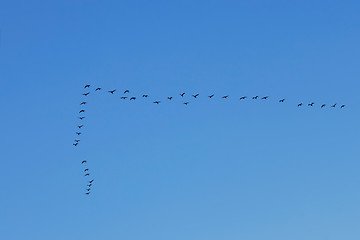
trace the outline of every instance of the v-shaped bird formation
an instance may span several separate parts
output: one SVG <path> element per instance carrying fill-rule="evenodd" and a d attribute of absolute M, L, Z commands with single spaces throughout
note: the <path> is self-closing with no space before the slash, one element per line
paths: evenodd
<path fill-rule="evenodd" d="M 138 101 L 139 98 L 142 98 L 149 102 L 157 105 L 163 103 L 168 102 L 174 103 L 176 98 L 177 97 L 183 105 L 188 105 L 192 102 L 202 97 L 201 93 L 195 93 L 189 94 L 184 92 L 180 92 L 179 95 L 172 96 L 168 96 L 164 99 L 153 98 L 153 97 L 146 93 L 139 96 L 128 96 L 131 94 L 130 90 L 119 91 L 116 89 L 111 89 L 106 92 L 102 91 L 102 87 L 97 87 L 93 92 L 101 92 L 116 96 L 120 93 L 119 100 Z M 243 96 L 235 97 L 228 95 L 218 95 L 214 93 L 210 93 L 210 94 L 202 96 L 205 98 L 214 102 L 216 98 L 223 101 L 227 101 L 231 99 L 242 101 L 269 101 L 270 97 L 268 96 Z M 84 100 L 80 104 L 81 108 L 79 111 L 80 116 L 77 118 L 81 121 L 77 126 L 77 130 L 75 133 L 77 138 L 74 139 L 73 146 L 78 147 L 80 140 L 79 138 L 82 132 L 84 125 L 82 122 L 86 117 L 84 115 L 86 112 L 85 106 L 87 106 L 87 101 L 88 95 L 92 92 L 86 92 L 82 94 Z M 303 103 L 301 102 L 296 104 L 298 108 L 306 106 L 311 108 L 316 107 L 322 109 L 328 107 L 332 109 L 337 108 L 342 109 L 347 105 L 343 104 L 334 103 L 330 104 L 324 103 L 316 104 L 315 102 Z M 87 178 L 87 184 L 85 194 L 90 195 L 92 187 L 94 180 L 90 178 L 91 174 L 89 169 L 87 165 L 87 161 L 83 160 L 81 163 L 84 167 L 83 175 Z M 281 98 L 276 100 L 279 104 L 285 104 L 287 100 L 285 98 Z M 88 84 L 84 86 L 84 89 L 88 90 L 92 87 Z M 192 101 L 185 97 L 188 96 Z"/>

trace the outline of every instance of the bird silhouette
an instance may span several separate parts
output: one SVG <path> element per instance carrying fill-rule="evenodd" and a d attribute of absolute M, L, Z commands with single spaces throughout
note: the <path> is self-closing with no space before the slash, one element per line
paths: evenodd
<path fill-rule="evenodd" d="M 301 102 L 299 105 L 298 103 L 298 107 L 302 106 L 303 104 Z"/>
<path fill-rule="evenodd" d="M 183 97 L 184 97 L 185 93 L 181 93 L 180 96 Z"/>
<path fill-rule="evenodd" d="M 88 161 L 84 160 L 80 163 L 83 164 L 87 162 Z"/>
<path fill-rule="evenodd" d="M 77 142 L 81 141 L 77 139 L 73 141 Z"/>
<path fill-rule="evenodd" d="M 341 107 L 339 108 L 344 108 L 345 106 L 346 105 L 341 105 Z"/>
<path fill-rule="evenodd" d="M 259 96 L 255 96 L 253 97 L 251 98 L 253 99 L 258 99 Z"/>
<path fill-rule="evenodd" d="M 121 99 L 126 99 L 127 97 L 126 96 L 122 96 Z"/>
<path fill-rule="evenodd" d="M 130 100 L 136 100 L 136 97 L 131 97 Z"/>
<path fill-rule="evenodd" d="M 88 102 L 83 102 L 79 105 L 83 105 L 87 103 Z"/>
<path fill-rule="evenodd" d="M 97 91 L 101 90 L 101 88 L 96 88 L 95 91 Z"/>
<path fill-rule="evenodd" d="M 336 102 L 335 104 L 331 106 L 331 107 L 335 108 L 337 104 Z"/>
<path fill-rule="evenodd" d="M 89 192 L 91 189 L 92 188 L 88 188 L 87 191 Z"/>
<path fill-rule="evenodd" d="M 308 106 L 312 106 L 316 103 L 313 102 L 309 104 L 308 105 Z"/>
<path fill-rule="evenodd" d="M 145 94 L 141 97 L 143 97 L 147 98 L 149 96 Z"/>
<path fill-rule="evenodd" d="M 90 187 L 93 185 L 91 184 L 86 185 L 89 187 Z"/>
<path fill-rule="evenodd" d="M 84 193 L 88 195 L 91 193 L 89 192 Z"/>
<path fill-rule="evenodd" d="M 228 95 L 223 96 L 222 98 L 226 99 L 230 96 Z"/>
<path fill-rule="evenodd" d="M 129 93 L 129 90 L 125 90 L 124 93 L 124 94 Z"/>
<path fill-rule="evenodd" d="M 246 96 L 242 96 L 244 97 L 240 97 L 240 100 L 243 100 L 247 98 Z"/>
<path fill-rule="evenodd" d="M 284 102 L 285 100 L 286 99 L 283 99 L 279 100 L 279 102 Z"/>
<path fill-rule="evenodd" d="M 91 181 L 88 182 L 91 183 L 95 180 L 93 178 Z"/>
<path fill-rule="evenodd" d="M 188 105 L 189 103 L 190 102 L 185 102 L 182 104 Z"/>
<path fill-rule="evenodd" d="M 159 104 L 161 101 L 154 101 L 153 103 Z"/>
<path fill-rule="evenodd" d="M 85 88 L 89 88 L 91 86 L 89 85 L 85 85 L 84 89 Z"/>
<path fill-rule="evenodd" d="M 82 133 L 80 132 L 76 132 L 77 135 L 80 135 Z"/>
<path fill-rule="evenodd" d="M 114 90 L 108 91 L 109 93 L 113 94 L 116 90 L 115 88 Z"/>
<path fill-rule="evenodd" d="M 321 107 L 322 108 L 326 106 L 326 104 L 322 104 Z"/>
<path fill-rule="evenodd" d="M 196 98 L 200 95 L 198 94 L 192 95 L 194 98 Z"/>
<path fill-rule="evenodd" d="M 167 97 L 167 99 L 172 100 L 173 97 Z"/>
<path fill-rule="evenodd" d="M 87 173 L 83 176 L 89 176 L 91 174 Z"/>
<path fill-rule="evenodd" d="M 79 113 L 81 113 L 85 112 L 85 110 L 80 110 Z"/>
<path fill-rule="evenodd" d="M 90 94 L 90 92 L 89 92 L 82 94 L 82 95 L 86 96 Z"/>
<path fill-rule="evenodd" d="M 80 120 L 84 119 L 86 117 L 79 117 Z"/>
<path fill-rule="evenodd" d="M 207 97 L 211 98 L 214 97 L 214 94 L 213 94 Z"/>
<path fill-rule="evenodd" d="M 267 96 L 265 96 L 261 99 L 265 100 L 269 97 Z"/>
<path fill-rule="evenodd" d="M 74 143 L 72 144 L 76 147 L 78 144 L 79 143 Z"/>
<path fill-rule="evenodd" d="M 85 171 L 89 171 L 89 169 L 87 167 L 84 171 L 87 172 Z"/>
<path fill-rule="evenodd" d="M 79 125 L 78 127 L 79 129 L 83 127 L 85 125 Z"/>

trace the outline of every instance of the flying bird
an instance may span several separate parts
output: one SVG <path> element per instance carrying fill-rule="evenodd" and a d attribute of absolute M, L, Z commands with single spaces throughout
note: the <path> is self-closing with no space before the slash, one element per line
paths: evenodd
<path fill-rule="evenodd" d="M 77 146 L 79 144 L 77 143 L 73 143 L 74 146 Z"/>
<path fill-rule="evenodd" d="M 78 127 L 79 129 L 83 127 L 85 125 L 79 125 Z"/>
<path fill-rule="evenodd" d="M 124 94 L 129 93 L 129 90 L 125 90 L 124 93 Z"/>
<path fill-rule="evenodd" d="M 198 94 L 192 95 L 194 98 L 196 98 L 200 95 Z"/>
<path fill-rule="evenodd" d="M 312 106 L 316 103 L 313 102 L 309 104 L 308 105 L 308 106 Z"/>
<path fill-rule="evenodd" d="M 244 97 L 240 97 L 240 100 L 243 100 L 247 98 L 246 96 L 242 96 Z"/>
<path fill-rule="evenodd" d="M 86 96 L 90 94 L 90 92 L 89 92 L 82 94 L 82 95 Z"/>
<path fill-rule="evenodd" d="M 85 85 L 84 89 L 85 88 L 89 88 L 91 86 L 89 85 Z"/>
<path fill-rule="evenodd" d="M 91 174 L 87 173 L 83 176 L 89 176 Z"/>
<path fill-rule="evenodd" d="M 339 108 L 344 108 L 345 106 L 346 105 L 341 105 L 341 107 Z"/>
<path fill-rule="evenodd" d="M 78 139 L 74 140 L 75 142 L 79 142 L 81 140 L 76 140 Z"/>
<path fill-rule="evenodd" d="M 265 100 L 269 97 L 267 96 L 266 96 L 261 99 Z"/>
<path fill-rule="evenodd" d="M 253 99 L 258 99 L 259 96 L 255 96 L 253 97 L 251 98 Z"/>
<path fill-rule="evenodd" d="M 303 104 L 301 102 L 299 105 L 298 103 L 298 107 L 302 106 Z"/>
<path fill-rule="evenodd" d="M 147 98 L 149 96 L 145 94 L 146 95 L 141 96 Z"/>
<path fill-rule="evenodd" d="M 337 104 L 336 102 L 335 104 L 331 106 L 331 107 L 335 108 Z"/>
<path fill-rule="evenodd" d="M 89 187 L 90 187 L 93 185 L 91 184 L 86 185 Z"/>
<path fill-rule="evenodd" d="M 93 178 L 91 181 L 88 182 L 91 183 L 95 180 Z"/>
<path fill-rule="evenodd" d="M 121 99 L 126 99 L 128 97 L 122 96 Z"/>
<path fill-rule="evenodd" d="M 108 91 L 109 93 L 113 94 L 116 90 L 115 88 L 114 90 Z"/>
<path fill-rule="evenodd" d="M 84 160 L 80 163 L 83 164 L 87 162 L 88 161 Z"/>
<path fill-rule="evenodd" d="M 79 105 L 83 105 L 87 103 L 88 102 L 83 102 Z"/>
<path fill-rule="evenodd" d="M 84 119 L 86 117 L 79 117 L 80 120 Z"/>
<path fill-rule="evenodd" d="M 154 101 L 153 103 L 159 104 L 161 101 Z"/>
<path fill-rule="evenodd" d="M 77 135 L 80 135 L 82 133 L 80 132 L 76 132 Z"/>
<path fill-rule="evenodd" d="M 211 98 L 214 97 L 214 94 L 213 94 L 207 97 Z"/>
<path fill-rule="evenodd" d="M 189 103 L 190 102 L 185 102 L 182 104 L 188 105 Z"/>
<path fill-rule="evenodd" d="M 167 97 L 167 99 L 172 100 L 173 97 Z"/>
<path fill-rule="evenodd" d="M 326 106 L 326 104 L 322 104 L 321 107 L 322 108 Z"/>
<path fill-rule="evenodd" d="M 96 88 L 95 91 L 97 91 L 101 90 L 101 88 Z"/>
<path fill-rule="evenodd" d="M 180 96 L 183 97 L 184 97 L 185 93 L 181 93 Z"/>
<path fill-rule="evenodd" d="M 80 110 L 79 113 L 81 113 L 85 112 L 85 110 Z"/>
<path fill-rule="evenodd" d="M 229 97 L 229 95 L 226 95 L 221 98 L 224 98 L 225 99 Z"/>
<path fill-rule="evenodd" d="M 136 97 L 131 97 L 130 100 L 136 100 Z"/>
<path fill-rule="evenodd" d="M 283 99 L 279 100 L 279 102 L 284 102 L 285 100 L 286 99 Z"/>
<path fill-rule="evenodd" d="M 84 193 L 88 195 L 91 193 L 89 192 Z"/>
<path fill-rule="evenodd" d="M 88 188 L 87 191 L 89 192 L 91 189 L 92 188 Z"/>
<path fill-rule="evenodd" d="M 89 169 L 87 167 L 84 171 L 87 172 L 85 171 L 89 171 Z"/>

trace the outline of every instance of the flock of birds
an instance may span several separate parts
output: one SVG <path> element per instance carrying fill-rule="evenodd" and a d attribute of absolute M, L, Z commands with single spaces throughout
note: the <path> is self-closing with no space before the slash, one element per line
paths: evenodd
<path fill-rule="evenodd" d="M 129 90 L 125 90 L 120 98 L 120 99 L 124 100 L 129 99 L 129 101 L 134 101 L 138 98 L 134 96 L 129 96 L 130 92 Z M 250 97 L 246 96 L 243 96 L 238 99 L 243 100 L 249 99 L 256 100 L 268 100 L 269 96 L 254 96 Z M 79 105 L 83 108 L 79 111 L 80 116 L 78 117 L 81 121 L 85 118 L 84 114 L 86 110 L 84 109 L 87 103 L 86 101 L 82 101 Z M 91 189 L 94 179 L 87 181 L 87 186 L 85 194 L 89 196 Z M 81 123 L 77 126 L 78 130 L 76 134 L 78 137 L 82 134 L 81 129 L 85 126 Z M 86 166 L 84 169 L 84 177 L 90 177 L 89 169 Z M 77 147 L 81 139 L 75 139 L 73 145 L 73 146 Z M 199 93 L 190 95 L 194 100 L 199 97 Z M 107 91 L 109 94 L 113 94 L 118 91 L 115 89 Z M 182 99 L 186 95 L 185 91 L 178 94 Z M 228 95 L 221 95 L 221 99 L 227 99 L 231 97 Z M 174 97 L 169 95 L 165 101 L 172 101 Z M 212 99 L 216 96 L 214 95 L 216 94 L 206 95 L 207 98 Z M 319 104 L 319 108 L 324 108 L 328 106 L 327 104 Z M 150 98 L 149 94 L 143 94 L 141 98 Z M 332 108 L 336 108 L 339 104 L 335 103 L 329 106 Z M 308 107 L 314 107 L 315 103 L 313 102 L 307 104 Z M 152 102 L 155 104 L 159 104 L 162 102 L 156 99 Z M 283 98 L 278 100 L 279 103 L 283 103 L 287 100 Z M 102 91 L 102 88 L 99 87 L 95 88 L 95 92 Z M 298 103 L 296 107 L 301 107 L 306 105 L 303 103 Z M 188 105 L 191 101 L 183 101 L 183 105 Z M 84 89 L 90 88 L 90 84 L 84 85 Z M 81 94 L 86 97 L 91 93 L 89 92 Z M 346 106 L 344 104 L 340 104 L 340 110 Z M 87 164 L 87 160 L 83 160 L 80 164 Z"/>

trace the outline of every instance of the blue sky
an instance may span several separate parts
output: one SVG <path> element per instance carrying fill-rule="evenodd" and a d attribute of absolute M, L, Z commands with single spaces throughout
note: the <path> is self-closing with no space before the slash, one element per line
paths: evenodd
<path fill-rule="evenodd" d="M 360 116 L 358 105 L 360 40 L 360 4 L 356 1 L 49 1 L 15 1 L 0 3 L 0 75 L 1 85 L 0 104 L 2 112 L 1 130 L 0 207 L 0 239 L 90 239 L 189 239 L 245 239 L 249 240 L 272 239 L 314 240 L 359 239 L 360 193 L 358 120 Z M 79 146 L 73 147 L 80 101 L 87 100 L 83 132 Z M 80 162 L 85 159 L 95 182 L 90 196 L 85 196 L 86 179 Z M 83 98 L 84 86 L 88 82 L 93 87 L 102 87 L 103 91 Z M 139 98 L 132 102 L 119 99 L 125 89 Z M 242 96 L 270 96 L 267 101 L 238 100 Z M 186 92 L 190 105 L 183 105 L 179 92 Z M 316 102 L 314 107 L 296 107 L 299 102 Z M 344 109 L 327 107 L 335 103 L 347 105 Z M 199 93 L 199 99 L 195 101 L 188 95 Z M 119 89 L 113 96 L 106 92 L 112 89 Z M 146 93 L 152 98 L 146 100 L 139 97 Z M 215 92 L 215 97 L 210 101 L 206 96 Z M 166 101 L 166 96 L 174 96 L 173 102 Z M 277 103 L 280 98 L 287 98 L 284 104 Z M 163 101 L 158 105 L 151 103 L 156 99 Z M 219 97 L 228 94 L 230 99 L 224 100 Z M 322 103 L 328 104 L 326 108 L 320 109 Z"/>

